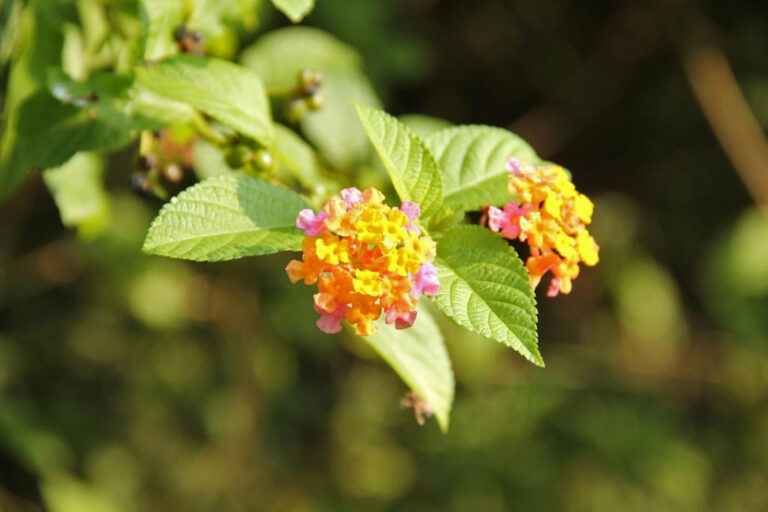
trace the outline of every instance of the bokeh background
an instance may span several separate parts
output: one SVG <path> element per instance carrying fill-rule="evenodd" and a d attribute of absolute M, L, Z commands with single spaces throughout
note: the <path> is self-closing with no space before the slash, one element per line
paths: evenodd
<path fill-rule="evenodd" d="M 593 232 L 601 247 L 601 264 L 581 274 L 571 295 L 549 299 L 540 294 L 540 347 L 548 367 L 536 368 L 505 347 L 442 322 L 458 384 L 450 431 L 444 436 L 432 420 L 422 427 L 398 403 L 406 388 L 387 366 L 349 336 L 328 337 L 315 329 L 309 287 L 291 286 L 282 273 L 287 254 L 220 264 L 191 264 L 141 255 L 139 248 L 157 206 L 130 193 L 131 162 L 108 176 L 113 219 L 104 236 L 89 240 L 64 227 L 40 177 L 33 178 L 0 208 L 0 509 L 77 511 L 404 510 L 671 510 L 768 511 L 768 221 L 757 205 L 768 197 L 764 131 L 768 124 L 768 3 L 749 1 L 382 0 L 319 0 L 306 25 L 321 27 L 359 50 L 381 102 L 394 114 L 423 113 L 456 122 L 506 126 L 529 140 L 541 155 L 571 169 L 577 186 L 597 203 Z M 264 10 L 262 32 L 287 24 L 287 20 Z"/>

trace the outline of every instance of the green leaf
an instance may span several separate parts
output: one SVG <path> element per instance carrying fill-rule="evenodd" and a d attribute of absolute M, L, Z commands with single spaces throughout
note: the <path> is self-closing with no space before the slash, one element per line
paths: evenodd
<path fill-rule="evenodd" d="M 267 87 L 282 88 L 296 85 L 298 73 L 304 69 L 309 69 L 326 74 L 330 72 L 357 72 L 362 68 L 361 58 L 355 50 L 331 35 L 319 29 L 307 27 L 290 27 L 265 33 L 256 43 L 242 51 L 241 61 L 245 66 L 255 71 L 264 81 Z"/>
<path fill-rule="evenodd" d="M 409 114 L 400 116 L 397 118 L 417 135 L 425 139 L 434 133 L 452 127 L 451 123 L 445 120 L 435 117 L 418 114 Z"/>
<path fill-rule="evenodd" d="M 435 298 L 437 306 L 460 325 L 472 331 L 510 346 L 536 365 L 544 366 L 537 344 L 537 312 L 535 299 L 526 269 L 514 250 L 499 236 L 484 228 L 477 226 L 464 226 L 450 230 L 438 243 L 436 263 L 442 288 Z"/>
<path fill-rule="evenodd" d="M 182 24 L 182 19 L 184 12 L 182 0 L 141 0 L 140 9 L 145 31 L 144 60 L 157 60 L 179 53 L 178 43 L 175 39 L 175 32 Z"/>
<path fill-rule="evenodd" d="M 0 66 L 4 66 L 10 58 L 17 43 L 21 14 L 23 7 L 21 0 L 2 0 L 0 3 Z"/>
<path fill-rule="evenodd" d="M 33 166 L 18 165 L 19 155 L 18 145 L 23 145 L 27 134 L 21 132 L 20 124 L 23 119 L 20 109 L 32 97 L 44 88 L 47 68 L 60 65 L 63 41 L 60 23 L 58 18 L 60 6 L 31 1 L 26 5 L 18 16 L 16 31 L 15 55 L 13 59 L 5 93 L 0 142 L 0 200 L 8 195 L 22 180 Z M 63 163 L 66 158 L 56 163 Z"/>
<path fill-rule="evenodd" d="M 357 104 L 356 108 L 361 122 L 389 174 L 395 189 L 403 201 L 409 200 L 418 203 L 425 218 L 436 212 L 442 204 L 442 182 L 439 168 L 432 154 L 422 139 L 414 134 L 395 118 L 380 110 Z"/>
<path fill-rule="evenodd" d="M 338 168 L 349 168 L 366 161 L 370 158 L 370 144 L 366 135 L 361 127 L 352 102 L 358 102 L 378 107 L 379 101 L 367 78 L 361 72 L 330 72 L 325 74 L 325 81 L 320 91 L 326 96 L 325 106 L 318 111 L 308 113 L 300 123 L 307 137 L 318 149 L 328 162 Z"/>
<path fill-rule="evenodd" d="M 285 188 L 254 178 L 243 176 L 224 175 L 206 180 L 184 191 L 164 206 L 152 224 L 145 240 L 143 250 L 150 254 L 197 261 L 218 261 L 273 253 L 286 250 L 299 250 L 304 237 L 295 226 L 296 215 L 302 209 L 308 207 L 306 201 L 299 195 Z"/>
<path fill-rule="evenodd" d="M 128 144 L 134 139 L 135 130 L 144 126 L 120 111 L 97 105 L 101 99 L 81 107 L 60 102 L 43 90 L 25 101 L 18 110 L 19 121 L 17 127 L 19 136 L 16 142 L 0 161 L 2 172 L 0 183 L 0 196 L 7 192 L 11 186 L 32 169 L 45 169 L 63 164 L 79 151 L 115 150 Z"/>
<path fill-rule="evenodd" d="M 368 344 L 390 365 L 406 384 L 432 407 L 441 430 L 447 431 L 449 424 L 449 417 L 454 395 L 454 379 L 450 359 L 445 347 L 442 335 L 432 316 L 425 307 L 419 306 L 416 322 L 408 329 L 398 330 L 391 326 L 383 323 L 378 326 L 377 334 L 360 338 Z"/>
<path fill-rule="evenodd" d="M 318 111 L 308 113 L 301 121 L 301 126 L 307 138 L 330 164 L 338 168 L 345 169 L 367 161 L 370 155 L 370 144 L 358 120 L 353 106 L 350 100 L 378 107 L 379 101 L 369 81 L 361 71 L 361 58 L 356 51 L 329 34 L 317 29 L 305 27 L 291 27 L 267 33 L 242 53 L 242 63 L 258 74 L 269 88 L 281 89 L 293 87 L 297 84 L 297 75 L 305 69 L 321 72 L 324 78 L 319 90 L 326 98 L 325 106 Z"/>
<path fill-rule="evenodd" d="M 80 152 L 76 154 L 61 167 L 46 170 L 43 175 L 45 183 L 49 190 L 59 210 L 63 226 L 69 227 L 77 227 L 89 235 L 97 234 L 107 225 L 109 213 L 109 203 L 102 176 L 103 172 L 101 158 L 95 153 Z"/>
<path fill-rule="evenodd" d="M 305 188 L 321 195 L 335 188 L 335 184 L 322 175 L 320 164 L 313 148 L 294 132 L 288 128 L 279 124 L 275 124 L 275 140 L 274 153 L 281 170 L 285 170 L 288 174 L 294 178 Z"/>
<path fill-rule="evenodd" d="M 310 13 L 314 6 L 314 0 L 272 0 L 273 5 L 287 16 L 292 22 L 297 23 Z"/>
<path fill-rule="evenodd" d="M 265 90 L 258 75 L 245 67 L 218 59 L 201 57 L 186 54 L 172 57 L 148 66 L 137 69 L 137 79 L 143 87 L 163 97 L 189 104 L 243 134 L 253 138 L 265 146 L 271 146 L 274 137 L 274 133 L 269 104 Z"/>
<path fill-rule="evenodd" d="M 211 49 L 211 39 L 218 40 L 229 31 L 235 29 L 249 32 L 256 28 L 260 19 L 261 0 L 195 0 L 191 11 L 186 21 L 186 26 L 191 30 L 201 30 L 205 36 L 206 51 Z M 235 46 L 237 44 L 237 36 L 233 33 Z"/>
<path fill-rule="evenodd" d="M 221 148 L 211 143 L 204 139 L 197 139 L 193 146 L 194 170 L 196 175 L 200 181 L 217 176 L 231 174 L 236 172 L 227 165 L 224 153 Z"/>
<path fill-rule="evenodd" d="M 126 109 L 129 114 L 135 117 L 150 120 L 158 124 L 158 126 L 167 126 L 177 124 L 183 124 L 199 122 L 202 116 L 199 112 L 187 104 L 160 96 L 148 90 L 137 88 L 133 93 L 131 100 Z"/>
<path fill-rule="evenodd" d="M 443 173 L 443 188 L 445 205 L 468 210 L 476 210 L 488 205 L 500 205 L 509 201 L 509 193 L 507 189 L 508 172 L 505 168 L 505 162 L 511 156 L 534 163 L 540 162 L 534 150 L 522 139 L 509 131 L 494 127 L 473 125 L 474 126 L 459 126 L 442 130 L 427 137 L 426 142 L 436 158 Z"/>
<path fill-rule="evenodd" d="M 135 137 L 138 130 L 157 128 L 158 122 L 128 113 L 128 91 L 132 82 L 132 78 L 97 72 L 84 82 L 75 82 L 57 69 L 48 73 L 48 86 L 53 97 L 43 90 L 39 90 L 14 110 L 14 125 L 8 133 L 18 136 L 14 144 L 4 145 L 0 160 L 0 196 L 7 190 L 4 186 L 10 186 L 31 170 L 55 167 L 63 164 L 79 151 L 105 151 L 117 149 L 130 143 Z"/>

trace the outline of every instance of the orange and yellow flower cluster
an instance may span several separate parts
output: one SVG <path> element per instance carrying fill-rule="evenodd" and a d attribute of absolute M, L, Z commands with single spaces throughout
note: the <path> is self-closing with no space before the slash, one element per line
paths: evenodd
<path fill-rule="evenodd" d="M 551 271 L 553 275 L 547 293 L 552 298 L 560 293 L 568 294 L 572 288 L 572 281 L 579 275 L 579 262 L 591 267 L 597 264 L 599 247 L 585 226 L 591 223 L 594 205 L 586 196 L 577 192 L 567 173 L 562 167 L 555 165 L 534 166 L 510 157 L 506 165 L 510 175 L 508 184 L 509 192 L 517 196 L 517 201 L 508 202 L 502 209 L 490 207 L 488 211 L 488 226 L 509 240 L 516 239 L 529 243 L 531 254 L 526 263 L 532 286 L 536 287 L 546 272 Z"/>
<path fill-rule="evenodd" d="M 384 313 L 386 322 L 400 329 L 410 327 L 416 319 L 415 307 L 423 293 L 434 297 L 440 287 L 436 269 L 431 263 L 435 256 L 435 243 L 426 235 L 421 233 L 415 222 L 420 214 L 419 205 L 406 200 L 399 209 L 384 204 L 384 195 L 373 187 L 361 192 L 355 188 L 347 188 L 330 200 L 317 215 L 310 209 L 299 211 L 296 226 L 305 232 L 302 261 L 292 260 L 286 268 L 290 280 L 295 283 L 301 280 L 308 285 L 318 284 L 318 293 L 314 295 L 315 309 L 321 316 L 316 325 L 323 331 L 330 334 L 340 331 L 342 318 L 355 326 L 357 335 L 370 335 L 376 332 L 375 321 Z"/>

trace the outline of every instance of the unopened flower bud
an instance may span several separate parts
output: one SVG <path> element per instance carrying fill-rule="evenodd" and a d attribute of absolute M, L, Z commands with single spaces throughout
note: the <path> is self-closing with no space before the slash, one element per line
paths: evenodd
<path fill-rule="evenodd" d="M 172 183 L 178 183 L 182 181 L 184 177 L 184 171 L 182 167 L 176 163 L 172 163 L 163 168 L 162 173 L 163 177 L 167 180 Z"/>
<path fill-rule="evenodd" d="M 312 110 L 319 110 L 323 108 L 326 101 L 325 96 L 321 93 L 316 92 L 309 97 L 307 101 L 308 107 Z"/>
<path fill-rule="evenodd" d="M 306 100 L 302 98 L 296 98 L 291 100 L 286 104 L 285 111 L 285 115 L 289 120 L 293 122 L 297 122 L 301 120 L 305 115 L 308 109 L 308 106 Z"/>

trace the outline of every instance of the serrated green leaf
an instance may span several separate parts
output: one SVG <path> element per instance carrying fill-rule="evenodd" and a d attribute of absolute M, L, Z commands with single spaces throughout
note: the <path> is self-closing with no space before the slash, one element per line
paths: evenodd
<path fill-rule="evenodd" d="M 272 0 L 272 4 L 279 10 L 285 14 L 292 22 L 297 23 L 310 13 L 314 6 L 314 0 Z"/>
<path fill-rule="evenodd" d="M 428 310 L 423 305 L 418 307 L 418 316 L 412 327 L 402 330 L 398 330 L 391 326 L 382 323 L 374 335 L 361 338 L 369 345 L 390 365 L 406 384 L 432 407 L 440 428 L 445 432 L 449 425 L 449 417 L 454 395 L 454 378 L 449 356 L 446 350 L 441 332 Z"/>
<path fill-rule="evenodd" d="M 488 205 L 499 205 L 510 201 L 507 186 L 508 173 L 503 165 L 510 156 L 534 163 L 540 161 L 534 150 L 521 138 L 506 130 L 489 126 L 471 125 L 469 126 L 458 126 L 442 130 L 427 137 L 426 142 L 436 158 L 443 173 L 443 183 L 444 201 L 447 206 L 469 210 L 476 210 Z"/>
<path fill-rule="evenodd" d="M 175 39 L 175 32 L 182 24 L 182 19 L 184 12 L 182 0 L 141 0 L 140 7 L 142 20 L 144 24 L 145 39 L 144 46 L 144 60 L 156 60 L 177 54 L 179 51 L 178 44 Z"/>
<path fill-rule="evenodd" d="M 464 226 L 450 230 L 438 243 L 436 263 L 442 288 L 435 298 L 436 305 L 457 323 L 470 330 L 514 348 L 531 362 L 540 366 L 544 365 L 537 346 L 537 312 L 535 299 L 526 269 L 514 250 L 499 236 L 484 228 L 477 226 Z"/>
<path fill-rule="evenodd" d="M 302 209 L 308 207 L 306 201 L 295 192 L 259 179 L 243 176 L 225 175 L 208 179 L 184 191 L 164 206 L 152 224 L 145 240 L 143 250 L 150 254 L 197 261 L 218 261 L 273 253 L 286 250 L 299 250 L 304 237 L 295 226 L 296 215 Z"/>
<path fill-rule="evenodd" d="M 241 59 L 243 64 L 256 72 L 269 88 L 282 89 L 296 86 L 298 73 L 305 69 L 321 72 L 324 78 L 319 90 L 326 98 L 325 106 L 318 111 L 310 112 L 302 119 L 301 126 L 307 138 L 330 164 L 337 168 L 349 168 L 368 160 L 370 153 L 370 144 L 359 122 L 351 101 L 355 101 L 372 106 L 379 106 L 379 101 L 369 81 L 361 71 L 361 58 L 355 50 L 329 34 L 315 28 L 303 27 L 290 27 L 268 33 L 243 52 Z"/>
<path fill-rule="evenodd" d="M 218 59 L 208 58 L 186 54 L 172 57 L 148 66 L 137 69 L 137 78 L 142 86 L 158 95 L 190 105 L 245 135 L 253 138 L 268 147 L 273 143 L 274 132 L 268 99 L 260 78 L 256 73 L 242 66 Z"/>
<path fill-rule="evenodd" d="M 414 134 L 395 118 L 380 110 L 357 104 L 356 108 L 361 122 L 368 136 L 379 155 L 401 200 L 409 200 L 418 203 L 425 218 L 436 212 L 442 204 L 442 181 L 440 171 L 434 157 L 422 139 Z"/>
<path fill-rule="evenodd" d="M 95 153 L 80 152 L 76 154 L 63 165 L 59 167 L 46 170 L 43 175 L 45 183 L 57 206 L 64 226 L 80 228 L 90 235 L 95 235 L 105 227 L 108 221 L 109 202 L 102 178 L 102 159 Z"/>

